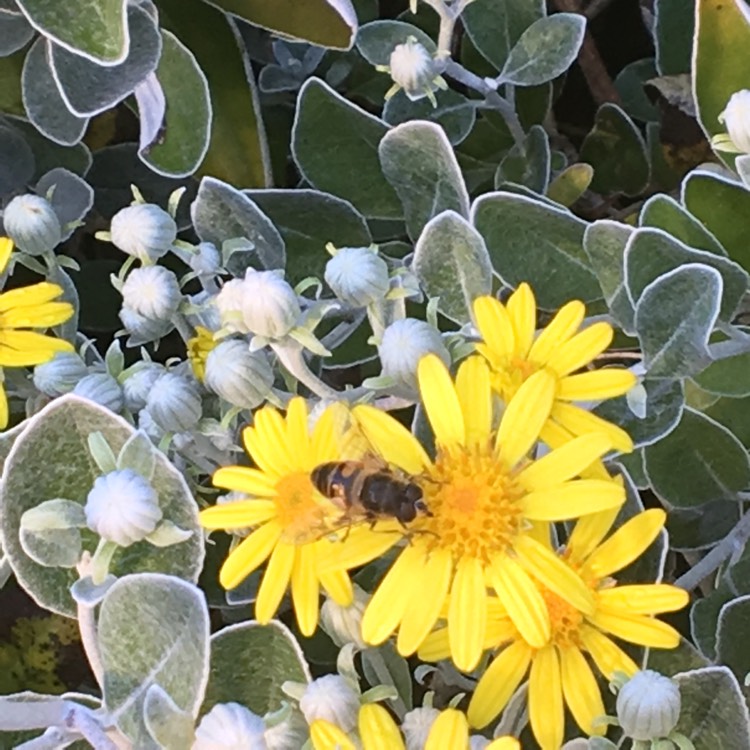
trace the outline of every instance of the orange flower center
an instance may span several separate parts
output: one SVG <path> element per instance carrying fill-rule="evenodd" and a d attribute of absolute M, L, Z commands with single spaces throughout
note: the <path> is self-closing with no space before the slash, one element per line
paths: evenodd
<path fill-rule="evenodd" d="M 283 529 L 282 539 L 287 542 L 297 544 L 314 541 L 320 537 L 322 532 L 325 528 L 325 509 L 318 504 L 316 497 L 317 493 L 312 483 L 309 473 L 302 471 L 286 475 L 276 483 L 277 495 L 274 499 L 278 510 L 277 520 Z"/>
<path fill-rule="evenodd" d="M 501 551 L 511 545 L 522 524 L 520 497 L 524 494 L 490 446 L 472 448 L 456 447 L 449 450 L 439 450 L 431 476 L 423 483 L 424 500 L 432 515 L 424 517 L 418 528 L 424 531 L 428 547 L 449 549 L 456 558 L 466 555 L 474 557 L 487 564 Z"/>
<path fill-rule="evenodd" d="M 501 364 L 496 361 L 491 362 L 492 367 L 491 378 L 492 387 L 501 397 L 507 403 L 529 377 L 540 369 L 538 365 L 534 363 L 516 355 L 507 356 Z"/>
<path fill-rule="evenodd" d="M 540 586 L 540 591 L 548 609 L 551 625 L 551 637 L 554 644 L 560 647 L 580 647 L 580 628 L 584 621 L 584 615 L 578 610 L 560 597 Z"/>

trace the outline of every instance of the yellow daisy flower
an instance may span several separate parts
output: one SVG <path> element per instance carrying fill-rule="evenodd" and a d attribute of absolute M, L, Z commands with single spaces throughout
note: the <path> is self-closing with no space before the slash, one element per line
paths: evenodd
<path fill-rule="evenodd" d="M 595 721 L 606 713 L 594 673 L 584 654 L 588 654 L 599 672 L 610 681 L 618 670 L 632 676 L 639 669 L 635 662 L 611 640 L 611 636 L 645 647 L 671 649 L 679 644 L 680 634 L 672 627 L 654 618 L 658 614 L 679 610 L 688 603 L 688 592 L 673 586 L 663 584 L 619 585 L 610 576 L 637 559 L 660 533 L 667 517 L 662 510 L 655 509 L 642 512 L 625 523 L 603 542 L 611 524 L 577 524 L 560 559 L 588 588 L 595 603 L 594 611 L 584 612 L 537 582 L 550 616 L 551 630 L 549 640 L 541 648 L 531 645 L 522 629 L 516 627 L 500 600 L 490 607 L 484 643 L 485 648 L 503 647 L 481 677 L 466 714 L 472 727 L 485 727 L 498 716 L 523 679 L 529 674 L 529 711 L 532 730 L 543 750 L 558 750 L 563 741 L 565 704 L 581 729 L 588 734 L 601 734 L 606 728 Z M 449 658 L 453 651 L 448 628 L 441 628 L 431 634 L 419 650 L 419 657 L 430 662 Z"/>
<path fill-rule="evenodd" d="M 201 524 L 208 529 L 236 530 L 252 527 L 253 531 L 232 550 L 220 570 L 219 581 L 227 590 L 235 587 L 268 559 L 255 604 L 255 615 L 258 621 L 265 624 L 273 618 L 290 583 L 292 600 L 300 631 L 307 636 L 313 634 L 318 622 L 320 585 L 339 605 L 348 606 L 353 602 L 353 592 L 346 565 L 330 566 L 324 571 L 319 570 L 318 559 L 322 551 L 334 543 L 320 536 L 330 524 L 331 516 L 341 513 L 313 487 L 310 472 L 319 464 L 340 459 L 340 404 L 335 404 L 324 410 L 311 432 L 308 427 L 308 411 L 304 399 L 297 397 L 290 401 L 285 419 L 274 407 L 266 406 L 256 412 L 253 425 L 244 429 L 242 435 L 244 448 L 258 468 L 227 466 L 216 471 L 213 478 L 214 486 L 246 494 L 248 499 L 212 507 L 200 512 Z M 398 537 L 391 534 L 380 534 L 381 550 L 391 546 Z M 347 548 L 349 544 L 357 544 L 359 537 L 353 530 L 346 540 L 336 542 L 337 546 Z"/>
<path fill-rule="evenodd" d="M 431 727 L 424 750 L 469 750 L 470 746 L 469 725 L 465 714 L 459 710 L 450 708 L 441 712 Z M 486 750 L 520 750 L 520 744 L 516 738 L 505 736 L 495 739 L 486 746 Z"/>
<path fill-rule="evenodd" d="M 43 282 L 0 293 L 0 368 L 34 366 L 49 361 L 58 352 L 75 350 L 69 342 L 29 329 L 47 329 L 67 321 L 74 313 L 72 305 L 66 302 L 55 301 L 64 293 L 59 285 L 47 282 Z M 3 236 L 0 240 L 0 273 L 6 268 L 13 248 L 13 242 L 8 238 Z M 0 378 L 0 430 L 7 426 L 9 413 L 6 393 Z"/>
<path fill-rule="evenodd" d="M 397 647 L 402 656 L 414 653 L 436 624 L 445 598 L 449 595 L 448 627 L 453 660 L 463 671 L 473 670 L 481 656 L 487 627 L 488 587 L 495 591 L 518 629 L 539 649 L 548 642 L 552 629 L 544 598 L 533 583 L 532 576 L 573 606 L 593 614 L 595 604 L 590 590 L 573 571 L 536 538 L 534 524 L 566 520 L 619 507 L 625 499 L 623 487 L 610 479 L 576 479 L 582 470 L 612 448 L 609 438 L 601 433 L 582 436 L 536 461 L 527 458 L 553 405 L 555 378 L 543 369 L 527 379 L 506 408 L 498 428 L 494 430 L 489 366 L 480 356 L 469 357 L 460 367 L 455 382 L 439 358 L 430 354 L 419 362 L 418 379 L 422 400 L 436 438 L 437 454 L 433 462 L 414 436 L 392 416 L 367 404 L 354 407 L 353 415 L 368 440 L 384 460 L 412 475 L 421 485 L 430 515 L 419 516 L 409 527 L 409 542 L 380 583 L 363 615 L 362 632 L 365 642 L 377 646 L 398 629 Z M 382 545 L 376 532 L 360 536 L 359 547 L 337 550 L 325 564 L 352 567 L 374 559 Z"/>
<path fill-rule="evenodd" d="M 195 376 L 200 382 L 204 382 L 206 362 L 209 354 L 215 348 L 217 344 L 211 331 L 201 326 L 195 326 L 196 335 L 188 340 L 186 344 L 188 358 L 190 362 L 192 370 Z"/>
<path fill-rule="evenodd" d="M 507 404 L 529 377 L 542 370 L 553 376 L 555 383 L 555 397 L 548 423 L 541 432 L 541 439 L 555 448 L 563 440 L 593 432 L 603 432 L 609 435 L 613 448 L 621 452 L 630 452 L 633 447 L 631 438 L 624 430 L 575 405 L 575 401 L 598 401 L 623 395 L 636 383 L 636 378 L 628 369 L 611 367 L 578 372 L 608 348 L 613 338 L 613 328 L 605 322 L 597 322 L 578 332 L 585 315 L 585 305 L 579 301 L 572 301 L 563 306 L 545 328 L 536 336 L 537 310 L 534 295 L 528 284 L 522 283 L 505 304 L 490 296 L 481 296 L 474 301 L 473 308 L 476 325 L 483 340 L 476 348 L 488 361 L 492 369 L 492 386 Z"/>

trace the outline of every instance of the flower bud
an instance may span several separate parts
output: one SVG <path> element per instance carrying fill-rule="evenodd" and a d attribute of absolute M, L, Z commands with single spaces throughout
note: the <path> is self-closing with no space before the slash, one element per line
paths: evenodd
<path fill-rule="evenodd" d="M 111 241 L 114 245 L 127 254 L 139 258 L 143 264 L 150 264 L 167 253 L 176 239 L 177 227 L 173 218 L 164 210 L 153 204 L 137 204 L 122 209 L 115 214 L 111 221 L 110 231 Z"/>
<path fill-rule="evenodd" d="M 62 232 L 60 222 L 50 203 L 43 197 L 30 194 L 25 194 L 13 198 L 3 212 L 3 222 L 5 231 L 18 248 L 31 255 L 40 255 L 53 250 L 61 242 Z"/>
<path fill-rule="evenodd" d="M 264 354 L 250 352 L 246 341 L 231 339 L 222 341 L 208 353 L 205 367 L 204 382 L 207 387 L 229 403 L 240 408 L 253 409 L 261 404 L 269 392 L 274 380 L 274 374 Z"/>
<path fill-rule="evenodd" d="M 298 750 L 304 746 L 308 736 L 308 728 L 302 716 L 295 710 L 290 710 L 284 720 L 272 724 L 270 719 L 266 720 L 267 726 L 264 737 L 268 750 Z"/>
<path fill-rule="evenodd" d="M 97 478 L 87 498 L 84 510 L 88 527 L 104 539 L 115 543 L 123 547 L 127 547 L 143 539 L 154 531 L 162 516 L 157 493 L 146 479 L 131 469 L 123 469 L 111 472 Z"/>
<path fill-rule="evenodd" d="M 123 395 L 122 390 L 116 379 L 107 373 L 93 373 L 85 376 L 76 384 L 72 392 L 76 395 L 90 400 L 116 413 L 120 412 L 123 407 Z"/>
<path fill-rule="evenodd" d="M 388 266 L 384 260 L 369 248 L 357 247 L 340 248 L 326 265 L 325 280 L 333 292 L 340 300 L 353 307 L 366 307 L 372 303 L 383 299 L 390 286 Z"/>
<path fill-rule="evenodd" d="M 221 257 L 219 252 L 214 244 L 209 242 L 202 242 L 197 245 L 196 251 L 189 256 L 189 263 L 191 270 L 200 276 L 209 276 L 218 274 L 221 269 Z"/>
<path fill-rule="evenodd" d="M 243 313 L 244 281 L 240 279 L 232 279 L 224 284 L 215 299 L 215 304 L 219 314 L 222 326 L 229 331 L 246 334 L 250 332 L 245 323 Z"/>
<path fill-rule="evenodd" d="M 80 380 L 88 374 L 87 366 L 76 352 L 57 352 L 52 359 L 35 367 L 33 375 L 33 382 L 37 389 L 48 396 L 56 397 L 72 391 Z"/>
<path fill-rule="evenodd" d="M 356 727 L 359 708 L 359 697 L 348 681 L 342 676 L 334 674 L 329 674 L 314 680 L 306 686 L 304 694 L 299 703 L 299 707 L 309 725 L 317 719 L 323 719 L 339 727 L 343 732 L 348 734 Z"/>
<path fill-rule="evenodd" d="M 390 75 L 395 84 L 402 89 L 408 98 L 413 101 L 423 98 L 435 88 L 434 81 L 437 76 L 434 60 L 426 48 L 413 37 L 409 37 L 406 42 L 396 46 L 391 53 L 389 64 Z"/>
<path fill-rule="evenodd" d="M 432 707 L 421 707 L 412 710 L 405 714 L 401 727 L 405 740 L 407 750 L 423 750 L 432 727 L 441 712 Z"/>
<path fill-rule="evenodd" d="M 232 702 L 223 704 L 216 704 L 202 719 L 195 732 L 195 739 L 191 750 L 237 750 L 242 747 L 254 750 L 268 750 L 264 738 L 265 725 L 262 718 L 258 716 L 240 704 Z"/>
<path fill-rule="evenodd" d="M 369 596 L 363 590 L 355 586 L 354 591 L 354 600 L 350 606 L 342 606 L 338 604 L 331 598 L 327 598 L 321 608 L 321 624 L 336 645 L 341 648 L 349 643 L 355 644 L 358 649 L 365 649 L 368 645 L 362 640 L 361 629 L 362 618 Z"/>
<path fill-rule="evenodd" d="M 153 265 L 134 269 L 130 272 L 122 288 L 123 305 L 147 319 L 166 321 L 170 320 L 179 307 L 182 297 L 178 281 L 173 272 L 161 266 Z"/>
<path fill-rule="evenodd" d="M 679 688 L 676 682 L 652 670 L 645 670 L 637 673 L 624 685 L 618 694 L 616 704 L 617 717 L 624 734 L 634 740 L 649 741 L 665 737 L 673 731 L 679 719 L 681 707 L 681 698 Z"/>
<path fill-rule="evenodd" d="M 385 329 L 378 349 L 382 365 L 383 375 L 391 377 L 399 384 L 417 390 L 417 367 L 421 358 L 430 353 L 436 354 L 446 365 L 450 365 L 450 357 L 438 330 L 426 322 L 417 319 L 407 318 L 395 322 Z"/>
<path fill-rule="evenodd" d="M 153 386 L 160 376 L 166 372 L 165 368 L 160 363 L 140 361 L 123 372 L 121 379 L 121 386 L 123 390 L 125 406 L 130 411 L 135 413 L 145 408 L 148 396 Z"/>
<path fill-rule="evenodd" d="M 156 424 L 149 412 L 144 407 L 138 414 L 138 418 L 137 425 L 139 430 L 145 433 L 154 444 L 158 444 L 162 439 L 166 433 L 166 431 Z"/>
<path fill-rule="evenodd" d="M 172 372 L 168 372 L 161 375 L 153 385 L 146 401 L 146 409 L 159 427 L 168 432 L 184 432 L 193 428 L 199 422 L 202 412 L 201 398 L 197 387 L 192 381 L 185 377 Z"/>
<path fill-rule="evenodd" d="M 169 332 L 173 326 L 172 322 L 168 320 L 161 320 L 153 318 L 148 318 L 133 310 L 129 307 L 123 306 L 120 311 L 119 316 L 125 329 L 130 335 L 128 342 L 128 346 L 137 346 L 146 343 L 158 340 Z"/>
<path fill-rule="evenodd" d="M 741 152 L 750 154 L 750 90 L 744 89 L 734 93 L 730 98 L 724 110 L 718 117 L 719 121 L 725 125 L 732 143 Z"/>

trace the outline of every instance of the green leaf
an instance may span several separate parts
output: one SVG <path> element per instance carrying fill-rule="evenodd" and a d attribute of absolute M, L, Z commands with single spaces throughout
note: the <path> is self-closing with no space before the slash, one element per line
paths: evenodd
<path fill-rule="evenodd" d="M 397 691 L 399 697 L 404 703 L 408 711 L 413 707 L 413 695 L 414 685 L 408 661 L 398 653 L 392 642 L 387 642 L 375 649 L 365 649 L 361 654 L 363 675 L 371 685 L 392 685 Z M 383 674 L 382 665 L 384 664 L 388 675 Z"/>
<path fill-rule="evenodd" d="M 744 53 L 750 46 L 750 18 L 742 0 L 696 0 L 696 22 L 693 72 L 693 89 L 699 122 L 709 138 L 727 131 L 718 118 L 733 93 L 747 87 L 750 79 L 750 57 Z M 722 157 L 731 164 L 735 158 L 731 155 L 722 153 Z"/>
<path fill-rule="evenodd" d="M 687 264 L 662 275 L 646 287 L 639 299 L 635 313 L 635 326 L 644 356 L 644 363 L 650 376 L 672 378 L 686 377 L 698 372 L 710 363 L 707 347 L 708 339 L 718 317 L 722 292 L 722 278 L 718 271 L 701 264 Z"/>
<path fill-rule="evenodd" d="M 750 398 L 720 398 L 705 410 L 706 415 L 724 425 L 741 441 L 746 448 L 750 448 Z"/>
<path fill-rule="evenodd" d="M 625 112 L 616 104 L 604 103 L 597 112 L 594 127 L 584 140 L 579 156 L 581 161 L 589 163 L 594 169 L 594 176 L 591 183 L 591 189 L 596 192 L 622 192 L 628 195 L 637 195 L 646 187 L 650 176 L 650 168 L 646 144 L 639 130 Z"/>
<path fill-rule="evenodd" d="M 708 232 L 712 233 L 725 249 L 729 257 L 741 265 L 745 270 L 750 271 L 750 245 L 747 240 L 750 235 L 750 191 L 739 184 L 715 173 L 703 171 L 690 172 L 683 182 L 681 200 L 687 210 L 701 222 Z"/>
<path fill-rule="evenodd" d="M 718 240 L 706 227 L 669 195 L 663 194 L 658 194 L 653 196 L 643 205 L 639 219 L 639 227 L 654 227 L 665 231 L 688 246 L 726 257 L 726 252 Z"/>
<path fill-rule="evenodd" d="M 412 239 L 417 239 L 427 223 L 443 211 L 452 210 L 467 218 L 469 213 L 469 197 L 453 150 L 442 128 L 434 123 L 423 121 L 415 121 L 396 126 L 382 138 L 378 149 L 382 170 L 400 198 L 404 211 L 408 233 Z"/>
<path fill-rule="evenodd" d="M 190 50 L 208 82 L 212 113 L 210 146 L 196 174 L 212 176 L 239 187 L 265 187 L 271 184 L 271 167 L 256 86 L 247 50 L 235 22 L 219 9 L 200 0 L 159 0 L 160 19 L 163 26 L 171 31 Z"/>
<path fill-rule="evenodd" d="M 733 592 L 729 584 L 725 581 L 720 581 L 719 585 L 707 596 L 696 601 L 690 611 L 691 633 L 694 641 L 703 654 L 711 660 L 715 659 L 716 647 L 716 631 L 719 614 L 723 606 L 736 597 L 736 592 Z"/>
<path fill-rule="evenodd" d="M 722 295 L 719 319 L 729 322 L 733 317 L 748 286 L 748 275 L 744 270 L 727 258 L 712 253 L 690 248 L 660 229 L 641 228 L 635 231 L 630 237 L 625 253 L 625 271 L 628 293 L 636 306 L 645 288 L 661 275 L 687 264 L 700 264 L 713 268 L 722 276 Z"/>
<path fill-rule="evenodd" d="M 26 114 L 22 99 L 21 75 L 27 50 L 22 49 L 12 55 L 0 57 L 0 112 L 5 114 L 26 117 Z"/>
<path fill-rule="evenodd" d="M 479 233 L 462 216 L 450 210 L 438 215 L 425 226 L 416 244 L 413 263 L 413 268 L 428 297 L 438 299 L 438 309 L 443 315 L 460 324 L 470 322 L 472 318 L 471 307 L 473 300 L 478 296 L 490 294 L 492 289 L 492 267 L 484 241 Z"/>
<path fill-rule="evenodd" d="M 681 551 L 685 550 L 690 551 L 695 550 L 704 551 L 712 547 L 729 533 L 738 521 L 740 516 L 738 506 L 729 506 L 724 500 L 711 502 L 692 508 L 671 508 L 667 520 L 667 528 L 672 548 Z"/>
<path fill-rule="evenodd" d="M 264 269 L 283 269 L 285 264 L 285 247 L 283 239 L 268 217 L 243 193 L 229 185 L 211 177 L 204 177 L 201 181 L 196 199 L 191 207 L 191 215 L 195 231 L 202 241 L 214 243 L 219 248 L 226 239 L 244 238 L 252 243 L 255 256 L 260 267 Z"/>
<path fill-rule="evenodd" d="M 243 622 L 226 627 L 211 636 L 210 674 L 201 713 L 206 713 L 217 703 L 238 702 L 259 715 L 278 710 L 287 698 L 280 688 L 285 681 L 307 683 L 312 679 L 301 648 L 288 628 L 280 622 L 273 621 L 266 626 L 262 626 L 255 622 Z"/>
<path fill-rule="evenodd" d="M 656 51 L 656 65 L 660 75 L 673 75 L 691 72 L 691 63 L 695 22 L 692 8 L 687 8 L 682 0 L 656 0 L 654 4 L 655 25 L 654 32 Z"/>
<path fill-rule="evenodd" d="M 550 167 L 550 152 L 549 139 L 545 130 L 539 125 L 533 125 L 525 137 L 523 144 L 516 144 L 502 160 L 498 166 L 495 176 L 495 185 L 496 189 L 505 182 L 511 182 L 525 186 L 537 193 L 544 194 L 549 183 Z"/>
<path fill-rule="evenodd" d="M 135 431 L 125 420 L 93 402 L 70 394 L 55 400 L 27 421 L 8 456 L 0 487 L 0 528 L 3 548 L 19 582 L 41 607 L 73 618 L 77 609 L 68 589 L 78 577 L 74 571 L 42 567 L 29 558 L 18 541 L 21 515 L 44 501 L 62 496 L 83 506 L 94 481 L 100 474 L 88 451 L 87 442 L 89 433 L 100 431 L 117 452 Z M 182 474 L 170 463 L 164 454 L 158 452 L 152 485 L 158 494 L 164 519 L 194 533 L 187 541 L 161 549 L 144 541 L 116 551 L 109 571 L 119 576 L 129 573 L 154 570 L 195 581 L 202 567 L 204 548 L 196 504 Z M 83 547 L 93 553 L 96 542 L 94 535 L 85 535 Z M 44 472 L 39 471 L 40 461 L 44 461 Z"/>
<path fill-rule="evenodd" d="M 653 58 L 646 58 L 629 63 L 619 72 L 614 82 L 616 89 L 620 96 L 622 108 L 631 118 L 645 122 L 660 122 L 660 112 L 658 107 L 649 100 L 644 88 L 644 84 L 658 75 Z"/>
<path fill-rule="evenodd" d="M 732 397 L 742 397 L 750 395 L 750 353 L 744 353 L 721 359 L 711 364 L 694 378 L 695 382 L 703 389 L 711 393 Z"/>
<path fill-rule="evenodd" d="M 737 598 L 723 606 L 719 614 L 716 638 L 716 649 L 717 661 L 723 665 L 728 666 L 739 680 L 743 680 L 750 671 L 750 652 L 747 648 L 747 643 L 750 636 L 750 596 L 745 595 Z"/>
<path fill-rule="evenodd" d="M 0 125 L 0 194 L 7 194 L 22 188 L 33 179 L 35 163 L 34 155 L 23 137 L 15 128 L 7 127 Z"/>
<path fill-rule="evenodd" d="M 124 61 L 129 49 L 129 35 L 126 26 L 126 0 L 69 0 L 63 3 L 56 0 L 18 0 L 17 4 L 24 12 L 34 27 L 46 37 L 62 47 L 101 65 L 111 66 Z"/>
<path fill-rule="evenodd" d="M 505 64 L 511 49 L 526 29 L 545 15 L 545 3 L 541 0 L 473 0 L 462 13 L 461 19 L 472 42 L 479 51 L 497 70 L 501 70 Z"/>
<path fill-rule="evenodd" d="M 472 222 L 484 239 L 495 271 L 509 286 L 516 287 L 525 280 L 532 285 L 538 304 L 542 309 L 555 310 L 569 300 L 578 299 L 588 302 L 601 298 L 601 291 L 583 249 L 583 237 L 586 224 L 569 212 L 523 196 L 505 192 L 484 194 L 472 205 Z"/>
<path fill-rule="evenodd" d="M 383 174 L 378 157 L 378 144 L 388 130 L 388 126 L 382 121 L 347 101 L 321 80 L 312 77 L 304 84 L 299 93 L 292 135 L 292 152 L 296 163 L 304 178 L 319 190 L 332 193 L 348 200 L 368 218 L 397 219 L 403 215 L 400 201 Z"/>
<path fill-rule="evenodd" d="M 437 48 L 430 36 L 416 26 L 397 20 L 378 20 L 364 25 L 359 29 L 356 39 L 356 46 L 361 55 L 372 65 L 389 65 L 391 53 L 396 46 L 406 43 L 409 37 L 413 37 L 426 48 L 430 54 L 434 54 Z"/>
<path fill-rule="evenodd" d="M 522 86 L 534 86 L 554 79 L 566 71 L 576 58 L 584 37 L 586 22 L 583 15 L 572 13 L 557 13 L 550 17 L 539 19 L 526 29 L 511 50 L 499 77 L 501 82 Z"/>
<path fill-rule="evenodd" d="M 282 36 L 305 41 L 321 46 L 338 49 L 348 49 L 352 46 L 357 29 L 357 19 L 356 14 L 349 0 L 276 0 L 270 3 L 266 0 L 212 0 L 213 4 L 230 14 L 235 15 L 252 24 L 269 30 Z"/>
<path fill-rule="evenodd" d="M 145 722 L 144 707 L 149 687 L 160 686 L 179 709 L 196 717 L 200 707 L 208 677 L 209 661 L 209 620 L 207 604 L 200 589 L 178 578 L 158 573 L 142 573 L 124 577 L 114 583 L 105 596 L 101 606 L 97 627 L 99 646 L 104 673 L 103 692 L 106 709 L 115 714 L 118 728 L 138 747 L 152 747 L 151 736 Z"/>
<path fill-rule="evenodd" d="M 191 746 L 194 736 L 194 718 L 188 713 L 180 710 L 168 694 L 157 684 L 153 684 L 147 689 L 143 708 L 144 722 L 150 736 L 165 750 L 177 750 Z"/>
<path fill-rule="evenodd" d="M 593 169 L 590 165 L 582 163 L 575 163 L 565 169 L 552 180 L 547 190 L 547 196 L 552 200 L 566 207 L 573 205 L 588 189 L 594 174 Z"/>
<path fill-rule="evenodd" d="M 212 111 L 207 80 L 191 51 L 169 32 L 162 30 L 162 52 L 156 72 L 156 77 L 166 98 L 166 107 L 163 124 L 157 139 L 138 152 L 140 158 L 159 174 L 174 177 L 184 177 L 193 173 L 201 163 L 209 147 Z"/>
<path fill-rule="evenodd" d="M 721 500 L 737 502 L 737 493 L 745 489 L 750 481 L 750 462 L 743 446 L 732 433 L 705 415 L 686 407 L 679 424 L 669 435 L 645 449 L 645 467 L 650 482 L 655 492 L 670 505 L 682 508 L 696 507 L 709 502 Z"/>
<path fill-rule="evenodd" d="M 348 201 L 326 193 L 304 189 L 244 191 L 246 195 L 267 215 L 279 232 L 286 246 L 286 277 L 293 285 L 310 276 L 322 279 L 329 256 L 325 250 L 326 243 L 332 242 L 338 247 L 352 247 L 369 246 L 373 241 L 365 219 Z"/>
<path fill-rule="evenodd" d="M 686 639 L 682 638 L 679 645 L 676 649 L 652 649 L 648 651 L 646 667 L 659 672 L 667 676 L 671 676 L 678 672 L 709 666 L 709 661 Z"/>
<path fill-rule="evenodd" d="M 26 18 L 20 11 L 16 12 L 0 12 L 0 58 L 9 55 L 27 46 L 35 35 L 35 31 Z M 0 11 L 3 11 L 2 5 L 0 2 Z"/>
<path fill-rule="evenodd" d="M 721 666 L 704 668 L 681 673 L 674 676 L 679 686 L 682 702 L 679 721 L 674 730 L 687 736 L 698 750 L 736 750 L 750 746 L 750 719 L 741 687 L 729 669 Z"/>

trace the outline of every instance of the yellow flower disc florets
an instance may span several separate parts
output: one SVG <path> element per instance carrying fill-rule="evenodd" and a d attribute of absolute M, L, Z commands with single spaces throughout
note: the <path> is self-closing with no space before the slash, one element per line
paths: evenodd
<path fill-rule="evenodd" d="M 283 476 L 276 485 L 277 496 L 274 500 L 277 507 L 277 519 L 283 529 L 282 537 L 286 542 L 298 544 L 315 540 L 321 536 L 321 529 L 325 529 L 325 509 L 317 502 L 315 490 L 311 480 L 309 472 L 297 472 Z"/>
<path fill-rule="evenodd" d="M 501 366 L 491 360 L 493 367 L 490 377 L 493 389 L 498 393 L 504 402 L 508 403 L 527 379 L 541 368 L 537 364 L 518 356 L 513 355 L 506 358 Z"/>
<path fill-rule="evenodd" d="M 551 629 L 551 641 L 557 646 L 562 648 L 571 647 L 581 647 L 579 630 L 584 621 L 584 616 L 580 611 L 564 600 L 548 590 L 541 588 L 541 594 L 546 604 L 550 619 Z"/>

